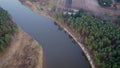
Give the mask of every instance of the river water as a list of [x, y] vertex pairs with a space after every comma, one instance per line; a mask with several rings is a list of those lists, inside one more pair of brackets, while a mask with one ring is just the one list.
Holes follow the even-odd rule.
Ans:
[[19, 26], [26, 32], [30, 35], [42, 45], [44, 52], [44, 60], [43, 58], [44, 64], [44, 68], [90, 68], [89, 62], [88, 62], [83, 53], [81, 49], [78, 44], [75, 43], [72, 38], [70, 38], [68, 34], [57, 25], [54, 22], [54, 21], [46, 17], [40, 15], [32, 11], [28, 8], [23, 5], [17, 0], [0, 0], [0, 6], [2, 7], [9, 12], [12, 16], [15, 23]]

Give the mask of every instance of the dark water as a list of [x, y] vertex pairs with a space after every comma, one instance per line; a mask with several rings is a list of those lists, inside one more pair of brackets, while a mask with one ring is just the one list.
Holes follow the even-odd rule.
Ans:
[[26, 32], [39, 42], [42, 46], [44, 50], [44, 68], [90, 68], [88, 61], [85, 58], [85, 56], [83, 56], [83, 53], [80, 47], [71, 39], [67, 33], [66, 33], [56, 25], [53, 23], [55, 22], [50, 19], [46, 17], [40, 15], [32, 11], [26, 7], [21, 4], [18, 0], [0, 0], [0, 6], [7, 10], [12, 16], [14, 21]]

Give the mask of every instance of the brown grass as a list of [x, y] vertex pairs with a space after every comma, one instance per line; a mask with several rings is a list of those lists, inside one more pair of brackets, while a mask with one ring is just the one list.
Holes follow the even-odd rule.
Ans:
[[13, 36], [12, 39], [12, 40], [9, 47], [7, 47], [7, 48], [4, 52], [0, 54], [0, 68], [42, 68], [42, 61], [43, 63], [42, 58], [43, 58], [42, 47], [33, 39], [27, 34], [19, 28], [18, 31], [18, 33]]

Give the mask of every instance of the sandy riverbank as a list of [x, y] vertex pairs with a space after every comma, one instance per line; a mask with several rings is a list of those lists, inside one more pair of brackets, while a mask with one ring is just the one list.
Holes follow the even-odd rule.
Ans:
[[43, 51], [41, 46], [31, 37], [20, 28], [18, 28], [18, 33], [15, 33], [12, 37], [10, 45], [1, 53], [0, 54], [0, 68], [42, 68], [43, 60]]
[[[55, 18], [51, 17], [51, 16], [47, 15], [47, 13], [43, 13], [41, 14], [41, 12], [39, 10], [36, 10], [37, 8], [35, 6], [37, 5], [35, 3], [30, 3], [30, 1], [28, 2], [28, 1], [25, 2], [24, 3], [25, 6], [29, 7], [29, 8], [35, 12], [41, 15], [46, 16], [52, 19], [52, 20], [54, 20], [59, 26], [62, 27], [79, 45], [83, 51], [86, 56], [92, 68], [96, 68], [94, 60], [93, 60], [91, 53], [89, 52], [89, 49], [86, 48], [86, 46], [82, 44], [80, 41], [79, 35], [74, 33], [74, 31], [69, 28], [68, 26], [65, 25], [65, 24], [57, 20]], [[46, 10], [46, 8], [43, 7], [44, 10]], [[30, 5], [32, 6], [30, 7]], [[30, 4], [28, 5], [28, 4]], [[33, 8], [34, 7], [34, 8]]]

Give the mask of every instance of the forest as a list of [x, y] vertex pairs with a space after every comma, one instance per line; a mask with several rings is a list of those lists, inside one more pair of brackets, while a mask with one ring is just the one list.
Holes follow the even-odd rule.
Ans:
[[[119, 68], [120, 66], [120, 61], [119, 63], [120, 59], [120, 27], [112, 24], [108, 22], [106, 22], [102, 20], [97, 18], [93, 15], [89, 13], [87, 13], [81, 9], [78, 13], [70, 15], [68, 14], [55, 14], [56, 19], [60, 19], [63, 20], [64, 18], [64, 23], [74, 30], [74, 32], [80, 35], [83, 39], [83, 44], [86, 45], [93, 54], [95, 62], [96, 62], [98, 67], [101, 68]], [[117, 21], [120, 22], [120, 20]]]
[[16, 29], [16, 26], [14, 22], [13, 24], [13, 20], [12, 22], [11, 17], [8, 12], [4, 10], [4, 9], [0, 7], [0, 51], [2, 51], [9, 45], [11, 37]]

